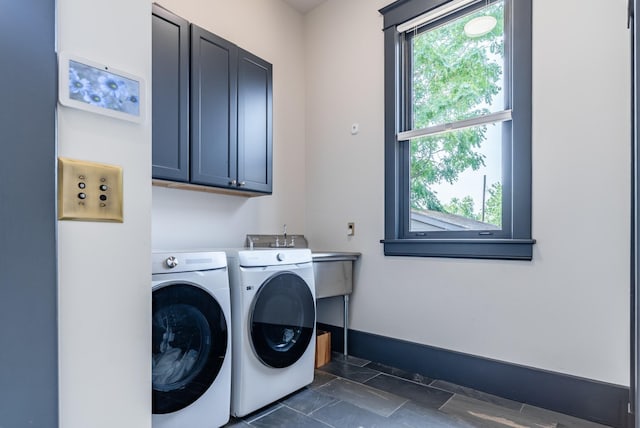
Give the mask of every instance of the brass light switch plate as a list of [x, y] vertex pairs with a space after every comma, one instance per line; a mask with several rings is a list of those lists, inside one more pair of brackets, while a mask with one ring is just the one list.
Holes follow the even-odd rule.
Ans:
[[92, 162], [75, 160], [59, 157], [58, 162], [58, 220], [66, 220], [123, 222], [123, 189], [122, 168], [117, 166], [103, 164]]

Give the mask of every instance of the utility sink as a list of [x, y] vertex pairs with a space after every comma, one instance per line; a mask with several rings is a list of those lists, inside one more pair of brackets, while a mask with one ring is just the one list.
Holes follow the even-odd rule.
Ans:
[[317, 299], [351, 294], [353, 290], [353, 262], [357, 260], [361, 254], [352, 252], [312, 252], [314, 267], [314, 279]]

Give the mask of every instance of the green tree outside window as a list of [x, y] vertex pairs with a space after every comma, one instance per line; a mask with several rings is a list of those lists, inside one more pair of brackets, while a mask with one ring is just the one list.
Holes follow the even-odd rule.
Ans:
[[[499, 1], [468, 15], [415, 35], [412, 39], [412, 129], [420, 129], [485, 115], [504, 108], [500, 98], [504, 56], [504, 3]], [[453, 198], [449, 201], [441, 201], [433, 186], [442, 183], [455, 184], [463, 172], [470, 170], [476, 171], [485, 165], [485, 156], [480, 149], [487, 136], [487, 125], [473, 127], [416, 138], [410, 141], [410, 191], [411, 209], [418, 211], [432, 210], [461, 216], [480, 221], [484, 210], [484, 222], [497, 226], [502, 224], [502, 186], [500, 182], [490, 183], [485, 206], [475, 206], [472, 196]], [[464, 26], [472, 17], [489, 14], [497, 19], [497, 26], [484, 36], [473, 38], [466, 36]]]

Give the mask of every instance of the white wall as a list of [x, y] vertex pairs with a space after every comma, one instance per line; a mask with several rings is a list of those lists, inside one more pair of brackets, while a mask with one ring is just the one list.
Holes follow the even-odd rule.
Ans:
[[[150, 357], [151, 327], [150, 246], [151, 182], [151, 123], [149, 113], [141, 125], [64, 107], [58, 109], [58, 150], [60, 156], [123, 166], [124, 184], [124, 224], [60, 221], [58, 227], [59, 307], [60, 427], [71, 428], [151, 427], [151, 370]], [[151, 70], [151, 8], [149, 2], [78, 0], [57, 0], [59, 49], [141, 76], [150, 84]]]
[[[533, 236], [537, 241], [532, 262], [383, 257], [380, 240], [383, 236], [383, 49], [382, 18], [376, 10], [391, 2], [386, 0], [330, 0], [305, 17], [307, 104], [307, 206], [306, 235], [315, 248], [361, 251], [351, 309], [352, 329], [559, 372], [628, 386], [629, 346], [629, 306], [630, 78], [629, 32], [626, 28], [626, 0], [533, 0]], [[339, 301], [322, 301], [319, 306], [319, 320], [341, 326]], [[356, 222], [356, 236], [348, 239], [345, 231], [348, 220]], [[354, 137], [349, 133], [352, 121], [360, 123], [360, 133]]]
[[305, 227], [305, 115], [304, 52], [301, 15], [279, 0], [236, 0], [232, 1], [178, 0], [158, 0], [157, 2], [169, 10], [257, 55], [273, 64], [273, 195], [250, 198], [154, 187], [153, 192], [152, 241], [154, 249], [175, 249], [217, 247], [239, 247], [243, 245], [246, 233], [281, 233], [283, 224], [287, 224], [289, 234], [304, 233]]

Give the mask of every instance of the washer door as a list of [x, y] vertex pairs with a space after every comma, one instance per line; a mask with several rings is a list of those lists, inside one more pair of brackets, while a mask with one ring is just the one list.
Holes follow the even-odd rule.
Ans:
[[315, 321], [315, 303], [308, 285], [300, 276], [290, 272], [281, 272], [271, 277], [260, 287], [254, 299], [250, 314], [251, 338], [253, 348], [257, 356], [265, 365], [275, 368], [284, 368], [292, 365], [305, 353], [312, 338]]
[[152, 407], [154, 415], [174, 412], [186, 407], [195, 402], [212, 385], [221, 369], [227, 349], [228, 334], [226, 318], [221, 307], [212, 295], [193, 285], [180, 283], [166, 286], [153, 291], [152, 298], [152, 388]]

